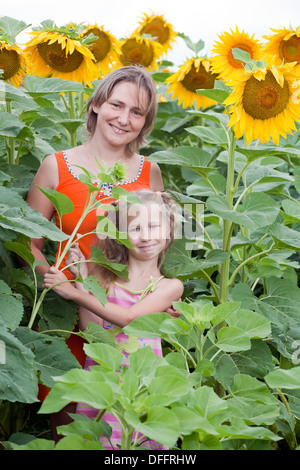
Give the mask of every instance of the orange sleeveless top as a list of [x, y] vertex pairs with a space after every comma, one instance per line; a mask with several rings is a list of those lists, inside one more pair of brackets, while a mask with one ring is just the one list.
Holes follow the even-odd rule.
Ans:
[[[77, 176], [73, 174], [68, 162], [67, 158], [64, 152], [61, 151], [55, 154], [57, 162], [59, 175], [59, 183], [56, 190], [68, 196], [74, 204], [74, 210], [70, 213], [62, 216], [62, 231], [67, 234], [71, 235], [82, 214], [86, 202], [89, 194], [87, 186], [80, 181]], [[135, 178], [117, 184], [130, 192], [142, 189], [150, 189], [150, 176], [151, 162], [147, 161], [145, 157], [141, 156], [140, 168]], [[96, 209], [87, 215], [79, 228], [78, 233], [83, 235], [93, 231], [96, 227], [97, 220]], [[94, 234], [89, 234], [80, 239], [78, 243], [82, 252], [86, 259], [90, 258], [91, 248], [94, 238]], [[59, 226], [59, 217], [55, 210], [55, 221], [58, 228]], [[111, 203], [114, 199], [105, 197], [105, 204]], [[68, 278], [72, 278], [71, 273], [66, 269], [64, 272]], [[65, 257], [59, 268], [62, 269], [65, 265]], [[100, 201], [104, 194], [99, 192], [98, 198]], [[66, 241], [62, 243], [62, 249], [64, 249]]]

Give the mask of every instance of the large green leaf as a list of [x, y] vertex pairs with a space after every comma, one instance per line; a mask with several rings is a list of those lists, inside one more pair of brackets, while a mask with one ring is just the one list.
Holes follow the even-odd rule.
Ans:
[[277, 369], [269, 373], [265, 378], [266, 383], [272, 388], [290, 389], [299, 390], [300, 388], [300, 367], [295, 367], [289, 370]]
[[145, 420], [141, 421], [136, 411], [132, 409], [125, 411], [125, 420], [138, 431], [149, 438], [165, 445], [171, 447], [175, 444], [180, 431], [178, 419], [172, 411], [162, 406], [157, 406], [150, 409]]
[[269, 234], [275, 239], [276, 245], [280, 248], [292, 248], [298, 251], [300, 250], [300, 232], [285, 226], [279, 223], [274, 223], [268, 230]]
[[74, 207], [73, 203], [70, 198], [66, 195], [50, 188], [42, 188], [38, 186], [38, 187], [43, 194], [51, 201], [57, 212], [60, 218], [65, 214], [71, 213], [74, 209]]
[[33, 76], [27, 75], [25, 81], [25, 88], [29, 94], [36, 96], [41, 96], [54, 93], [71, 92], [83, 92], [84, 88], [79, 82], [66, 80], [54, 77], [46, 78], [41, 77], [37, 76]]
[[24, 313], [23, 308], [22, 297], [18, 294], [14, 294], [11, 290], [9, 286], [2, 280], [0, 280], [0, 301], [1, 307], [0, 324], [0, 328], [8, 328], [14, 330], [18, 326], [22, 319]]
[[1, 361], [0, 362], [0, 399], [7, 400], [11, 402], [32, 403], [37, 401], [38, 388], [36, 371], [34, 361], [34, 355], [32, 351], [21, 343], [14, 335], [8, 332], [6, 328], [1, 327], [0, 332]]
[[223, 146], [228, 145], [228, 140], [226, 132], [223, 128], [215, 127], [193, 126], [188, 128], [187, 127], [187, 131], [192, 134], [203, 140], [205, 142], [211, 144], [217, 145], [221, 145]]
[[218, 332], [217, 336], [218, 340], [216, 344], [218, 348], [224, 351], [229, 352], [233, 352], [246, 350], [250, 349], [251, 345], [250, 339], [244, 332], [244, 331], [239, 328], [235, 327], [222, 327]]
[[207, 208], [212, 212], [218, 215], [224, 219], [254, 229], [261, 228], [259, 227], [270, 225], [274, 222], [279, 212], [279, 208], [275, 200], [269, 195], [262, 193], [250, 193], [245, 198], [244, 204], [238, 207], [238, 210], [231, 209], [228, 202], [224, 196], [210, 196], [207, 201]]
[[272, 340], [271, 344], [285, 357], [292, 358], [295, 351], [294, 341], [300, 341], [300, 314], [299, 310], [300, 296], [300, 290], [297, 286], [293, 286], [288, 279], [279, 279], [270, 277], [265, 282], [266, 294], [257, 299], [250, 288], [244, 284], [235, 285], [231, 293], [232, 300], [242, 301], [242, 308], [254, 310], [263, 315], [271, 322], [272, 332]]
[[185, 167], [204, 175], [214, 170], [214, 168], [207, 166], [212, 156], [206, 151], [202, 149], [197, 147], [180, 146], [167, 150], [159, 151], [151, 154], [149, 158], [151, 161], [168, 165], [177, 165]]
[[87, 355], [89, 356], [95, 361], [103, 366], [106, 370], [113, 371], [119, 369], [122, 363], [124, 358], [123, 354], [116, 349], [111, 346], [107, 344], [101, 343], [95, 343], [93, 344], [85, 344], [84, 349]]
[[53, 240], [62, 241], [68, 238], [68, 236], [58, 229], [53, 222], [49, 221], [39, 212], [30, 208], [21, 196], [12, 190], [4, 187], [0, 187], [0, 227], [24, 234], [32, 238], [39, 238], [46, 237]]
[[40, 379], [47, 387], [53, 387], [55, 383], [53, 379], [53, 376], [61, 375], [72, 368], [80, 367], [78, 362], [67, 346], [64, 339], [38, 332], [25, 328], [18, 328], [15, 332], [16, 337], [20, 340], [22, 344], [33, 351], [35, 355], [34, 363], [35, 367], [40, 373]]
[[2, 111], [0, 114], [0, 135], [6, 137], [11, 137], [16, 138], [21, 130], [26, 126], [26, 124], [18, 119], [15, 115], [8, 113]]

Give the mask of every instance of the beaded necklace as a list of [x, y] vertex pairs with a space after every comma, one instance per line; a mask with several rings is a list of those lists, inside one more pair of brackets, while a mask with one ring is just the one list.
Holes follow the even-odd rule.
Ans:
[[[139, 169], [136, 176], [133, 179], [121, 181], [115, 184], [111, 183], [103, 183], [100, 188], [99, 192], [106, 196], [111, 196], [113, 187], [118, 185], [119, 186], [135, 182], [140, 176], [141, 173], [143, 168], [145, 157], [141, 155], [140, 159], [141, 158]], [[76, 175], [73, 171], [70, 165], [65, 152], [63, 152], [64, 159], [66, 164], [69, 171], [72, 175], [74, 177], [80, 181], [79, 176]], [[93, 184], [97, 186], [99, 183], [96, 181], [92, 181]]]

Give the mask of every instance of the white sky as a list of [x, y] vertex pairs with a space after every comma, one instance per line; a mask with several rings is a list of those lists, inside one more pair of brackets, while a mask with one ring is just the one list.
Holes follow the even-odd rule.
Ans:
[[[11, 0], [10, 2], [2, 0], [0, 8], [0, 16], [9, 16], [26, 22], [35, 26], [45, 19], [52, 19], [59, 26], [71, 22], [102, 25], [118, 38], [129, 36], [136, 27], [143, 14], [152, 12], [158, 15], [164, 15], [167, 22], [171, 23], [177, 32], [181, 32], [188, 36], [194, 41], [201, 39], [206, 43], [203, 52], [209, 55], [213, 43], [218, 40], [218, 34], [233, 29], [237, 26], [251, 35], [255, 34], [255, 39], [261, 39], [262, 35], [271, 34], [270, 28], [290, 27], [295, 28], [300, 25], [300, 0], [294, 0], [181, 0], [85, 0], [51, 0], [47, 1], [37, 0]], [[178, 39], [171, 52], [167, 57], [179, 66], [192, 55], [183, 43], [182, 39]], [[19, 43], [25, 42], [31, 37], [23, 32], [18, 38]]]

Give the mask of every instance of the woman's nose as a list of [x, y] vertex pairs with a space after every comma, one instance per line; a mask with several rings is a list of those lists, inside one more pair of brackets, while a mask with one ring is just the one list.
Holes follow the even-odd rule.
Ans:
[[118, 117], [118, 122], [122, 125], [127, 125], [129, 121], [129, 110], [128, 110], [124, 108], [124, 109], [121, 110]]

